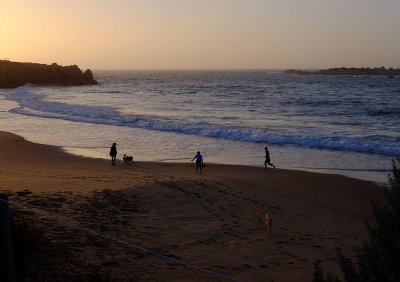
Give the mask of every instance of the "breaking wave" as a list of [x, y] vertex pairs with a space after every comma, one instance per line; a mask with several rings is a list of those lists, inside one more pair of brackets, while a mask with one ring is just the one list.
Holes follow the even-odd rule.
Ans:
[[389, 136], [368, 136], [353, 138], [346, 136], [320, 136], [309, 133], [294, 133], [262, 128], [234, 126], [228, 126], [221, 124], [215, 124], [204, 122], [191, 122], [175, 118], [162, 116], [130, 115], [124, 115], [118, 109], [108, 106], [76, 105], [64, 103], [47, 101], [45, 100], [46, 94], [35, 94], [30, 92], [28, 86], [18, 88], [13, 92], [4, 96], [8, 99], [18, 103], [19, 107], [11, 109], [10, 112], [22, 115], [54, 119], [60, 119], [69, 121], [147, 129], [148, 130], [164, 131], [240, 141], [287, 145], [293, 145], [326, 149], [376, 153], [383, 154], [391, 154], [400, 155], [400, 147], [397, 139]]

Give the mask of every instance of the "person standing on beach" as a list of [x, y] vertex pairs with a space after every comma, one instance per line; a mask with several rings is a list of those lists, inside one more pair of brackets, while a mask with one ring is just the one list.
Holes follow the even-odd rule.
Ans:
[[265, 160], [264, 164], [265, 166], [265, 170], [268, 170], [268, 167], [267, 166], [269, 165], [274, 167], [275, 169], [275, 165], [273, 165], [270, 161], [270, 155], [267, 147], [265, 147]]
[[196, 160], [196, 173], [197, 173], [199, 169], [201, 174], [202, 173], [202, 169], [204, 165], [203, 163], [203, 159], [201, 153], [200, 155], [200, 151], [199, 150], [192, 160], [192, 162], [195, 158]]
[[113, 143], [110, 149], [110, 154], [112, 161], [112, 165], [116, 165], [116, 156], [117, 154], [116, 143]]

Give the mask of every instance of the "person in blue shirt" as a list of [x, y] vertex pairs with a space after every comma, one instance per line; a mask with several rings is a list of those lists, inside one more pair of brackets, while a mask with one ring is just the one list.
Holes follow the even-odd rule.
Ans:
[[195, 158], [196, 160], [196, 173], [197, 173], [199, 169], [201, 174], [202, 170], [202, 169], [204, 165], [202, 155], [201, 155], [199, 150], [192, 160], [192, 162]]

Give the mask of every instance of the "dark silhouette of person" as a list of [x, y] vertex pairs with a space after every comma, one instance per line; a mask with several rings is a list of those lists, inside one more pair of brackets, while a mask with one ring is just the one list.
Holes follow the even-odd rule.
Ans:
[[267, 147], [265, 147], [265, 160], [264, 164], [265, 166], [265, 170], [268, 170], [268, 167], [267, 166], [269, 165], [274, 167], [275, 169], [275, 165], [273, 165], [270, 161], [270, 155]]
[[113, 143], [110, 149], [110, 154], [112, 161], [112, 165], [116, 165], [116, 156], [117, 154], [116, 143]]
[[192, 160], [192, 162], [195, 158], [196, 160], [196, 173], [197, 173], [199, 169], [201, 174], [202, 170], [202, 169], [204, 165], [203, 163], [203, 159], [201, 153], [200, 155], [200, 151], [199, 150]]

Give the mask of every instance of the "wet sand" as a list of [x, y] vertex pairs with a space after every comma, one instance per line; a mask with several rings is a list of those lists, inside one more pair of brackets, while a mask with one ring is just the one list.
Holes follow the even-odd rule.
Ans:
[[[61, 148], [31, 143], [16, 135], [0, 131], [0, 192], [8, 194], [11, 202], [67, 221], [185, 262], [243, 281], [311, 281], [314, 261], [320, 261], [324, 270], [339, 273], [335, 260], [336, 248], [341, 248], [345, 254], [354, 254], [353, 248], [360, 245], [366, 234], [364, 223], [373, 220], [370, 199], [384, 201], [383, 189], [374, 183], [341, 176], [280, 169], [268, 169], [254, 167], [207, 164], [202, 174], [196, 173], [194, 163], [164, 163], [136, 162], [132, 167], [119, 160], [116, 166], [111, 166], [111, 160], [83, 158], [65, 153]], [[33, 242], [24, 258], [24, 273], [40, 280], [88, 281], [229, 281], [220, 277], [181, 265], [124, 245], [90, 234], [11, 205], [12, 220], [24, 229]], [[264, 212], [269, 212], [273, 224], [271, 233], [267, 233], [264, 227]], [[123, 151], [116, 157], [122, 159]]]

